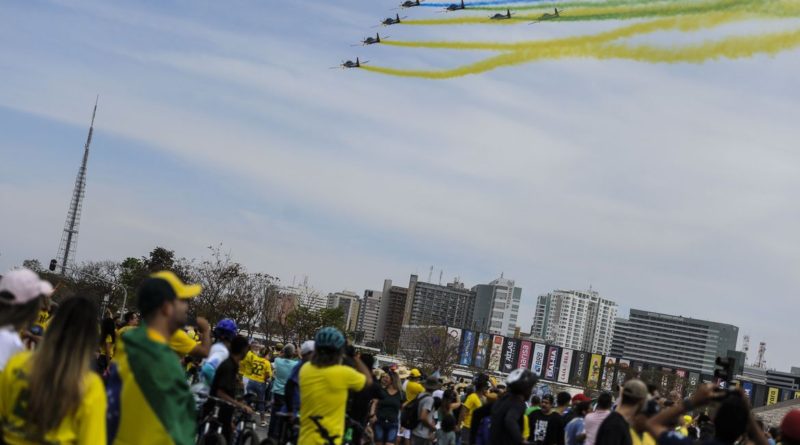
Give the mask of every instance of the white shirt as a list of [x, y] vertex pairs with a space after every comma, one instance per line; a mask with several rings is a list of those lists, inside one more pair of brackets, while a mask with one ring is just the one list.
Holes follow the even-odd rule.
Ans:
[[12, 326], [4, 326], [0, 328], [0, 371], [2, 371], [10, 357], [19, 352], [24, 350], [24, 345], [21, 338], [16, 330], [14, 330]]
[[589, 413], [585, 416], [584, 423], [584, 429], [586, 434], [586, 438], [583, 445], [594, 445], [597, 435], [600, 426], [608, 415], [610, 414], [610, 410], [604, 410], [602, 411], [597, 411]]

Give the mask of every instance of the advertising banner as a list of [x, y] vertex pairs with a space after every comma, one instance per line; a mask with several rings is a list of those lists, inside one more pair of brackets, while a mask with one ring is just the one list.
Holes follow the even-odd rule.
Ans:
[[620, 386], [624, 385], [625, 381], [632, 378], [633, 373], [633, 369], [631, 368], [631, 364], [630, 360], [624, 359], [619, 359], [617, 367], [618, 368], [617, 373], [616, 383]]
[[793, 394], [793, 390], [787, 389], [781, 389], [780, 396], [780, 401], [782, 402], [787, 401], [792, 399]]
[[689, 373], [688, 384], [689, 388], [688, 389], [689, 392], [693, 392], [699, 383], [700, 378], [700, 374], [695, 372], [691, 372]]
[[501, 372], [509, 373], [516, 368], [519, 345], [519, 340], [514, 338], [507, 337], [503, 347], [501, 365]]
[[573, 368], [571, 373], [570, 384], [582, 386], [585, 385], [590, 356], [588, 353], [580, 351], [575, 351], [573, 354]]
[[778, 388], [770, 387], [768, 390], [767, 399], [766, 404], [767, 406], [775, 404], [778, 402], [779, 389]]
[[500, 367], [503, 345], [504, 341], [504, 337], [499, 335], [495, 335], [492, 337], [492, 341], [487, 369], [491, 371], [499, 371]]
[[564, 383], [568, 383], [569, 381], [572, 359], [573, 359], [573, 350], [569, 349], [562, 349], [557, 381]]
[[597, 389], [600, 382], [600, 378], [602, 373], [602, 368], [603, 364], [602, 360], [602, 356], [597, 354], [592, 354], [590, 362], [588, 375], [587, 380], [587, 387], [591, 389]]
[[463, 332], [463, 339], [459, 356], [459, 363], [463, 366], [471, 366], [473, 359], [473, 352], [475, 348], [475, 334], [473, 331], [465, 330]]
[[745, 394], [751, 402], [752, 404], [753, 396], [753, 391], [754, 387], [752, 382], [748, 382], [744, 381], [746, 382], [742, 382], [742, 388]]
[[462, 330], [459, 328], [448, 327], [447, 330], [448, 335], [455, 340], [456, 344], [460, 345], [461, 344], [461, 340]]
[[542, 377], [545, 359], [545, 352], [546, 346], [543, 344], [536, 344], [534, 348], [533, 358], [532, 371], [537, 377]]
[[800, 391], [795, 391], [794, 395], [794, 399], [800, 399]]
[[676, 369], [675, 373], [676, 377], [674, 390], [683, 397], [685, 386], [686, 388], [686, 378], [687, 374], [686, 370], [680, 369]]
[[609, 391], [613, 390], [615, 372], [616, 370], [616, 358], [612, 357], [606, 357], [605, 362], [603, 367], [602, 382], [601, 386], [604, 390]]
[[557, 346], [550, 346], [547, 348], [546, 359], [546, 366], [544, 378], [550, 380], [555, 380], [557, 376], [558, 369], [559, 349], [561, 349]]
[[473, 366], [479, 368], [485, 368], [487, 364], [487, 360], [491, 345], [491, 335], [484, 333], [480, 333], [477, 338], [475, 354], [474, 355]]
[[528, 369], [530, 368], [531, 360], [531, 356], [533, 347], [533, 343], [530, 341], [524, 340], [520, 342], [518, 359], [517, 364], [517, 368]]

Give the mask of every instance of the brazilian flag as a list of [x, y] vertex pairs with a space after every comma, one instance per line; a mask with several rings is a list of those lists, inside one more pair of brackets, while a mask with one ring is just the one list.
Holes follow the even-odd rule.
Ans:
[[109, 444], [120, 445], [145, 444], [162, 445], [193, 445], [196, 433], [196, 417], [194, 400], [177, 356], [159, 335], [151, 332], [143, 325], [124, 334], [118, 342], [116, 355], [106, 379], [106, 389], [109, 403], [107, 425]]

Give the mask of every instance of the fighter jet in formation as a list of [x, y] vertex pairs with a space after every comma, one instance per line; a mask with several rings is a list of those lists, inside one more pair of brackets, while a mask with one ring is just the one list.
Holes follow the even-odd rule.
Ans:
[[447, 5], [446, 11], [453, 11], [462, 10], [466, 9], [465, 6], [464, 0], [461, 0], [461, 1], [460, 5], [455, 3], [448, 6]]
[[560, 17], [560, 13], [564, 11], [564, 9], [560, 10], [558, 8], [554, 8], [554, 12], [553, 14], [549, 13], [546, 13], [539, 17], [538, 19], [530, 23], [532, 24], [544, 21], [556, 19]]
[[[401, 19], [397, 13], [395, 18], [388, 17], [381, 21], [381, 25], [388, 26], [401, 23]], [[403, 17], [404, 20], [407, 17]]]
[[512, 15], [512, 14], [508, 8], [506, 14], [499, 13], [493, 14], [495, 15], [488, 17], [492, 20], [502, 20], [511, 19]]
[[[361, 41], [361, 45], [365, 46], [374, 44], [381, 43], [381, 38], [378, 32], [375, 37], [367, 37], [363, 40]], [[357, 45], [350, 45], [353, 46], [359, 46]], [[388, 38], [388, 36], [387, 36], [383, 38]]]
[[419, 6], [421, 5], [420, 0], [415, 0], [417, 1], [411, 0], [406, 0], [399, 6], [403, 8], [408, 8], [412, 7]]

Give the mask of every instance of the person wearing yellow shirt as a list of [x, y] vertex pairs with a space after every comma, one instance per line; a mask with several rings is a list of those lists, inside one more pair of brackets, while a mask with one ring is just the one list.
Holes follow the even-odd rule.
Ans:
[[116, 329], [116, 325], [114, 321], [113, 316], [110, 311], [106, 311], [106, 317], [101, 321], [99, 343], [97, 365], [97, 369], [100, 374], [104, 373], [114, 356], [117, 336]]
[[298, 445], [325, 445], [330, 443], [341, 444], [345, 426], [345, 409], [349, 391], [359, 391], [372, 384], [372, 374], [357, 355], [351, 356], [358, 370], [340, 364], [344, 356], [345, 340], [344, 336], [337, 328], [325, 327], [316, 332], [314, 354], [309, 362], [302, 365], [299, 372], [300, 406], [300, 428]]
[[460, 416], [461, 434], [461, 443], [464, 445], [469, 445], [470, 441], [470, 429], [472, 422], [472, 415], [475, 410], [483, 405], [489, 385], [489, 380], [485, 374], [477, 374], [474, 380], [475, 391], [468, 395], [464, 402], [464, 408], [461, 412]]
[[123, 317], [124, 325], [117, 330], [117, 336], [120, 337], [125, 333], [129, 331], [138, 327], [140, 320], [137, 312], [130, 311], [125, 313]]
[[267, 426], [265, 409], [266, 401], [267, 380], [271, 377], [272, 372], [270, 363], [266, 356], [266, 348], [260, 345], [256, 345], [255, 352], [250, 350], [240, 364], [240, 371], [245, 378], [248, 379], [245, 389], [245, 393], [252, 393], [256, 395], [256, 410], [260, 413], [261, 419], [261, 426]]
[[[421, 373], [418, 369], [414, 368], [409, 371], [408, 379], [405, 383], [404, 388], [406, 398], [404, 406], [417, 398], [418, 395], [424, 392], [424, 387], [419, 382], [421, 378]], [[401, 443], [410, 443], [411, 439], [411, 431], [402, 427], [401, 426], [398, 435]]]
[[11, 358], [0, 376], [0, 419], [2, 423], [2, 437], [7, 445], [28, 445], [48, 443], [88, 445], [106, 443], [106, 396], [103, 382], [97, 374], [91, 371], [91, 365], [98, 342], [97, 309], [91, 301], [83, 297], [74, 297], [65, 301], [56, 312], [44, 337], [38, 348], [33, 352], [24, 351]]
[[189, 356], [195, 358], [204, 358], [208, 356], [211, 346], [211, 331], [209, 322], [204, 317], [197, 317], [195, 332], [200, 334], [200, 343], [195, 340], [183, 329], [179, 329], [170, 337], [169, 344], [170, 348], [174, 351], [182, 358]]

